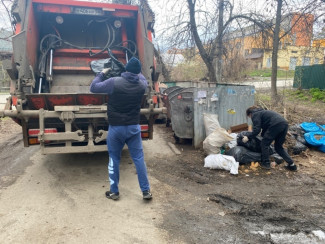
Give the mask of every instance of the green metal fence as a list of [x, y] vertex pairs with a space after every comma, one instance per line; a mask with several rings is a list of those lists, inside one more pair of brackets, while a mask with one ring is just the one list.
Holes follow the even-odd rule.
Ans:
[[325, 89], [325, 67], [324, 63], [319, 65], [305, 66], [296, 66], [295, 71], [293, 87], [296, 88], [308, 89], [313, 88]]

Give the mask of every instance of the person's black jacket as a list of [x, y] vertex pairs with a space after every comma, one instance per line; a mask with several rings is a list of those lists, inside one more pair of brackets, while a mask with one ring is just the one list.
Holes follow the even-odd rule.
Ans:
[[269, 110], [265, 110], [261, 108], [256, 108], [258, 109], [253, 110], [251, 116], [251, 117], [253, 124], [253, 131], [249, 133], [246, 135], [248, 138], [252, 138], [257, 136], [260, 132], [262, 129], [262, 133], [261, 135], [263, 136], [267, 129], [278, 124], [286, 123], [287, 125], [287, 121], [279, 114], [273, 111]]

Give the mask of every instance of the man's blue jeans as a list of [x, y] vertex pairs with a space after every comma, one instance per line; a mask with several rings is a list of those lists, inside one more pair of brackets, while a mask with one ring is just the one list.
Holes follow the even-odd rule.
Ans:
[[110, 191], [114, 193], [119, 192], [118, 186], [119, 182], [119, 167], [121, 156], [121, 152], [126, 142], [132, 159], [135, 165], [138, 177], [139, 184], [142, 191], [150, 190], [150, 187], [148, 179], [146, 165], [144, 159], [143, 149], [141, 135], [141, 130], [140, 125], [114, 126], [109, 125], [109, 129], [107, 138], [107, 142], [109, 157], [108, 170], [109, 174], [110, 186]]

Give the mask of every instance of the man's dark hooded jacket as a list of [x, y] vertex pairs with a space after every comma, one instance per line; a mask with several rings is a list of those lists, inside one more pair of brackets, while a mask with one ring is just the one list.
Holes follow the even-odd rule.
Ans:
[[251, 138], [256, 137], [260, 132], [262, 128], [262, 136], [264, 135], [267, 129], [279, 124], [287, 124], [287, 121], [279, 114], [273, 111], [269, 110], [265, 110], [261, 108], [258, 108], [253, 110], [251, 114], [251, 118], [253, 123], [253, 131], [245, 135], [249, 138]]

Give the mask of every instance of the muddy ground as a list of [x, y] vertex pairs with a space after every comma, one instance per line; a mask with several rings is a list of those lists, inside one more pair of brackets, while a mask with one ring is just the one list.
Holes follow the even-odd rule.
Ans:
[[[312, 149], [294, 157], [299, 168], [299, 172], [288, 172], [282, 163], [270, 171], [246, 166], [240, 167], [239, 174], [234, 176], [223, 170], [211, 170], [203, 167], [205, 155], [203, 151], [193, 149], [190, 142], [175, 144], [172, 129], [162, 124], [155, 124], [154, 141], [143, 142], [154, 199], [148, 204], [144, 204], [137, 192], [138, 188], [134, 169], [126, 150], [123, 151], [121, 166], [122, 177], [121, 182], [121, 200], [114, 202], [104, 198], [103, 194], [108, 186], [106, 167], [106, 154], [90, 155], [40, 155], [37, 147], [23, 148], [20, 129], [10, 120], [1, 120], [1, 128], [0, 205], [0, 238], [8, 243], [22, 243], [28, 241], [32, 243], [194, 243], [324, 243], [325, 221], [325, 154]], [[168, 147], [168, 143], [173, 143], [182, 154], [176, 154]], [[297, 115], [293, 113], [289, 120], [293, 124]]]
[[[318, 238], [307, 238], [316, 230], [324, 230], [325, 226], [324, 216], [325, 208], [324, 204], [325, 198], [324, 177], [325, 155], [317, 152], [313, 152], [312, 161], [295, 159], [300, 169], [297, 173], [288, 172], [284, 169], [284, 165], [280, 165], [270, 171], [241, 166], [238, 176], [233, 176], [226, 172], [222, 171], [203, 168], [203, 159], [205, 155], [202, 151], [194, 151], [188, 146], [182, 145], [183, 153], [173, 159], [158, 158], [151, 168], [155, 177], [162, 182], [167, 182], [173, 188], [173, 192], [166, 194], [166, 208], [170, 210], [164, 216], [164, 227], [175, 237], [184, 236], [187, 243], [309, 243], [316, 243]], [[315, 171], [311, 169], [316, 165]], [[319, 175], [315, 176], [316, 171]]]

